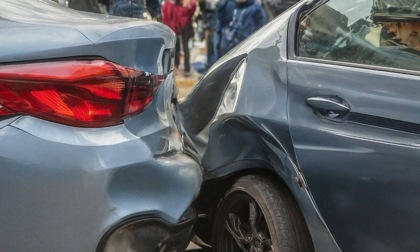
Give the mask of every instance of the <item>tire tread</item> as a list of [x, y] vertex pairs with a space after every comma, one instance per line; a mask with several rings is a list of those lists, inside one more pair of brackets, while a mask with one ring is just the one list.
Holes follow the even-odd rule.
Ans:
[[[270, 230], [274, 246], [274, 252], [309, 252], [314, 251], [311, 238], [302, 214], [299, 208], [287, 189], [274, 180], [266, 176], [254, 175], [248, 175], [238, 178], [225, 194], [218, 207], [216, 218], [223, 207], [224, 201], [230, 194], [240, 191], [244, 192], [251, 196], [257, 203], [263, 212]], [[273, 235], [272, 231], [276, 232]]]

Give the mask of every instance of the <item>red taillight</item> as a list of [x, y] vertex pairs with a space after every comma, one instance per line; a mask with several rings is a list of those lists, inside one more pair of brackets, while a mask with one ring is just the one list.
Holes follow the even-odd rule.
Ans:
[[0, 116], [15, 114], [25, 114], [68, 125], [84, 127], [101, 127], [114, 125], [122, 123], [124, 117], [141, 111], [151, 102], [156, 89], [163, 79], [161, 75], [154, 75], [121, 66], [104, 60], [75, 61], [64, 61], [0, 66]]

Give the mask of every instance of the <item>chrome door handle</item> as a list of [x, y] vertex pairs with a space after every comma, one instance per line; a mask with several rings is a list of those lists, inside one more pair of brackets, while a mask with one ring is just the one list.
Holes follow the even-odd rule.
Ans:
[[345, 100], [337, 96], [317, 96], [311, 97], [306, 99], [306, 104], [314, 110], [314, 112], [320, 116], [335, 120], [340, 119], [344, 117], [349, 113], [351, 109], [349, 103]]

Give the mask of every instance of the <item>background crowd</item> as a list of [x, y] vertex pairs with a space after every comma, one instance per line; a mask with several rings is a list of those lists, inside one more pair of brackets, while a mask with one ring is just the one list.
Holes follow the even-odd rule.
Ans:
[[183, 60], [184, 75], [189, 76], [191, 67], [190, 56], [191, 38], [205, 41], [206, 49], [206, 60], [194, 63], [194, 67], [198, 73], [204, 73], [215, 61], [269, 21], [281, 13], [294, 4], [297, 0], [66, 0], [56, 0], [75, 9], [94, 12], [106, 12], [113, 15], [158, 20], [169, 26], [177, 36], [175, 59], [176, 71]]

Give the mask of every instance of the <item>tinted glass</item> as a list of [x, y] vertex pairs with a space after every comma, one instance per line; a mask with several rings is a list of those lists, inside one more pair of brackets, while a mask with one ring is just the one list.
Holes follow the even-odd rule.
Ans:
[[298, 34], [298, 55], [304, 57], [371, 65], [397, 68], [411, 70], [420, 70], [420, 4], [415, 0], [333, 0], [324, 4], [304, 17], [300, 23]]

